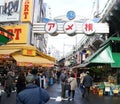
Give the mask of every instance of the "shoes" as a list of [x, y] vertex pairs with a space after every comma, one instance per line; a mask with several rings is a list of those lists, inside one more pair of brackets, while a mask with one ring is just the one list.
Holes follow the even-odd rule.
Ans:
[[84, 94], [82, 94], [83, 99], [84, 98]]
[[68, 98], [68, 101], [74, 101], [74, 98]]
[[8, 94], [7, 97], [10, 97], [10, 94]]

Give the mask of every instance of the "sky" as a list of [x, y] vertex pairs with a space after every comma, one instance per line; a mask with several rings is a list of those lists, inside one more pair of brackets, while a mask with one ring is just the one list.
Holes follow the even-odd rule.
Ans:
[[[91, 17], [91, 13], [97, 8], [95, 2], [98, 0], [44, 0], [44, 2], [45, 2], [50, 6], [51, 10], [51, 14], [52, 18], [64, 15], [66, 15], [67, 12], [71, 10], [75, 12], [76, 14], [77, 15], [83, 17], [89, 18]], [[61, 55], [66, 54], [70, 52], [70, 50], [72, 50], [74, 45], [80, 41], [84, 35], [82, 34], [76, 35], [71, 37], [65, 34], [60, 34], [56, 36], [48, 36], [50, 37], [48, 41], [48, 47], [50, 46], [54, 46], [56, 49], [60, 51]], [[109, 0], [99, 0], [99, 11], [102, 11], [102, 9], [105, 5], [105, 3]]]

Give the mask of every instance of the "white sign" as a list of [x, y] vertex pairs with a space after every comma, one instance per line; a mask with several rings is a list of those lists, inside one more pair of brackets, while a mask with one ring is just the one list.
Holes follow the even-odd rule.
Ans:
[[20, 19], [21, 9], [20, 11], [21, 7], [21, 1], [23, 0], [0, 0], [3, 2], [0, 2], [0, 22], [6, 22], [19, 21]]
[[[66, 34], [70, 34], [74, 34], [76, 30], [76, 24], [72, 21], [68, 22], [67, 21], [64, 25], [64, 30]], [[72, 36], [73, 36], [74, 35], [72, 35]]]
[[51, 34], [51, 35], [55, 33], [57, 29], [57, 23], [53, 21], [48, 22], [45, 26], [45, 29], [47, 33]]
[[[68, 30], [70, 31], [66, 31], [65, 27], [67, 28], [68, 27], [67, 23], [66, 26], [65, 25], [65, 23], [57, 23], [57, 29], [56, 34], [65, 34], [65, 31], [69, 33], [73, 31], [74, 32], [75, 30], [75, 34], [83, 34], [86, 32], [83, 32], [83, 25], [85, 30], [86, 30], [85, 27], [86, 26], [82, 24], [84, 23], [80, 23], [76, 22], [75, 23], [74, 27], [76, 24], [76, 29], [74, 30], [72, 26], [71, 26], [73, 30], [72, 31]], [[109, 32], [109, 27], [108, 23], [94, 23], [93, 29], [94, 27], [93, 31], [94, 30], [93, 32], [92, 30], [93, 34], [95, 30], [96, 35], [97, 34], [108, 34]], [[33, 28], [32, 32], [35, 33], [46, 34], [45, 27], [46, 23], [35, 23], [33, 24]], [[91, 34], [91, 31], [87, 32], [88, 35], [88, 32], [91, 36], [90, 32]], [[88, 27], [87, 31], [88, 29], [89, 29]]]
[[83, 26], [83, 33], [84, 33], [89, 36], [94, 34], [96, 30], [95, 27], [94, 22], [92, 21], [88, 21], [84, 23]]

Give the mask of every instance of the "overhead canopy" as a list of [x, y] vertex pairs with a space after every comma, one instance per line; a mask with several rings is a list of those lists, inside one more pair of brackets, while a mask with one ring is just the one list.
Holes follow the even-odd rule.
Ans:
[[87, 59], [86, 58], [85, 64], [86, 62], [89, 63], [87, 62], [92, 63], [114, 63], [114, 59], [113, 59], [111, 50], [110, 46], [105, 46], [103, 47], [102, 47], [91, 56]]
[[0, 55], [9, 55], [18, 51], [21, 51], [18, 49], [14, 49], [10, 50], [6, 49], [7, 50], [0, 50]]
[[55, 58], [43, 53], [44, 52], [40, 52], [39, 50], [38, 54], [43, 57], [51, 61], [56, 62], [56, 59]]
[[107, 47], [100, 52], [96, 53], [98, 54], [96, 55], [89, 60], [91, 63], [114, 63], [114, 58], [113, 60], [111, 49], [109, 45], [108, 47]]
[[33, 65], [47, 66], [48, 65], [53, 65], [55, 64], [51, 61], [49, 61], [49, 60], [39, 56], [33, 56], [35, 57], [30, 56], [26, 56], [19, 54], [13, 54], [12, 56], [16, 61], [19, 66]]
[[120, 53], [114, 53], [112, 54], [113, 56], [114, 61], [115, 59], [115, 63], [111, 63], [111, 67], [116, 68], [118, 68], [119, 67], [120, 69]]
[[[29, 64], [33, 65], [32, 64], [44, 66], [48, 66], [46, 67], [54, 65], [56, 61], [56, 59], [50, 56], [45, 54], [42, 52], [38, 50], [37, 49], [37, 48], [31, 45], [25, 44], [16, 44], [18, 45], [14, 44], [10, 44], [8, 45], [4, 45], [0, 46], [0, 55], [9, 55], [13, 56], [13, 57], [17, 62], [18, 64], [19, 62], [19, 66], [25, 66]], [[35, 56], [33, 58], [33, 54], [32, 56], [30, 55], [28, 55], [28, 52], [32, 53], [33, 51], [35, 52]], [[31, 51], [27, 51], [25, 50], [33, 50]], [[17, 52], [18, 50], [19, 52], [19, 53]], [[25, 52], [27, 53], [26, 55]], [[23, 51], [24, 49], [25, 51]], [[20, 64], [21, 63], [23, 64]]]
[[9, 49], [11, 50], [12, 49], [29, 49], [36, 50], [36, 47], [32, 46], [33, 45], [23, 44], [16, 44], [18, 45], [14, 44], [10, 44], [8, 45], [4, 45], [0, 46], [0, 50], [6, 49], [4, 50]]

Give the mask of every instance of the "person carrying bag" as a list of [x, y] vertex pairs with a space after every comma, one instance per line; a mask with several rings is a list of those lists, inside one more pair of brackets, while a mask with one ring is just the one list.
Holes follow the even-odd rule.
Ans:
[[[69, 79], [68, 77], [68, 82], [70, 85], [70, 89], [68, 91], [68, 98], [69, 96], [68, 100], [74, 100], [75, 92], [75, 91], [77, 87], [77, 81], [74, 74], [72, 73], [70, 77]], [[71, 99], [71, 97], [72, 97], [72, 98]]]

